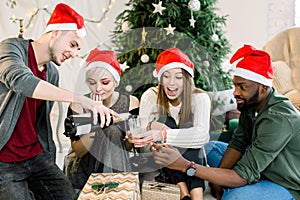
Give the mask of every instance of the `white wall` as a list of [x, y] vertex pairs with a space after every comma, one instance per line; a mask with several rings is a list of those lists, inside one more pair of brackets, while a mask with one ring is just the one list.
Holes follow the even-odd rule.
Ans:
[[251, 44], [259, 48], [266, 41], [267, 37], [267, 15], [268, 13], [267, 8], [267, 4], [266, 0], [238, 0], [220, 0], [218, 4], [220, 14], [224, 15], [228, 15], [226, 35], [232, 46], [233, 53], [238, 47], [239, 49], [242, 45], [246, 43]]
[[217, 4], [220, 14], [224, 15], [228, 15], [227, 25], [225, 34], [231, 43], [233, 52], [242, 46], [246, 43], [253, 45], [257, 48], [261, 48], [266, 42], [268, 40], [280, 31], [295, 24], [295, 0], [234, 0], [219, 0]]

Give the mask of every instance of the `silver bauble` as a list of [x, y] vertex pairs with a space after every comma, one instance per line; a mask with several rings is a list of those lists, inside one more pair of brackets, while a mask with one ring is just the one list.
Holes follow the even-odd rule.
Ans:
[[190, 0], [188, 4], [188, 8], [192, 11], [199, 11], [201, 6], [200, 3], [200, 1], [198, 0]]

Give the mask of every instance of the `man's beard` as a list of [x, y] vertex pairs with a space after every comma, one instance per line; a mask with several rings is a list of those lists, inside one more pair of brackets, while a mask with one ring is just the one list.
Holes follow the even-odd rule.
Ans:
[[57, 57], [55, 56], [53, 48], [49, 47], [49, 49], [50, 61], [54, 62], [57, 66], [58, 66], [62, 65], [58, 62], [57, 61]]
[[244, 103], [240, 104], [237, 105], [237, 109], [240, 111], [243, 111], [249, 109], [247, 108], [256, 107], [259, 103], [258, 99], [259, 97], [259, 89], [257, 89], [256, 93], [251, 97], [247, 100], [247, 99], [240, 98], [239, 96], [235, 96], [235, 98], [238, 98], [244, 100]]

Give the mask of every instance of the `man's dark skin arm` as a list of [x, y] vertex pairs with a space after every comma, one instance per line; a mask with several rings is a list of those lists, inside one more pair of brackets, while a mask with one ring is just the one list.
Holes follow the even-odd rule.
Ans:
[[[219, 166], [219, 168], [232, 169], [234, 166], [238, 161], [241, 158], [242, 154], [238, 151], [234, 149], [230, 148], [228, 148], [224, 154]], [[223, 190], [222, 186], [215, 184], [211, 182], [210, 181], [211, 192], [212, 196], [216, 198], [217, 200], [221, 200], [223, 194]]]
[[[195, 176], [208, 181], [214, 184], [234, 188], [243, 186], [247, 184], [247, 180], [243, 179], [241, 176], [231, 169], [240, 158], [241, 157], [241, 153], [233, 149], [228, 149], [225, 154], [221, 162], [220, 167], [228, 167], [228, 169], [222, 168], [216, 168], [208, 167], [196, 164], [196, 172]], [[187, 160], [180, 154], [178, 150], [170, 146], [166, 145], [162, 146], [155, 144], [153, 146], [157, 149], [154, 153], [155, 162], [161, 165], [166, 166], [171, 169], [177, 170], [185, 173], [188, 167], [190, 166], [191, 162]]]

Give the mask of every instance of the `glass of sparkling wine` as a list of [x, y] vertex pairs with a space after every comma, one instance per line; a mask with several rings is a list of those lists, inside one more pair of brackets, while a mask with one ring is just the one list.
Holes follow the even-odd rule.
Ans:
[[139, 134], [143, 132], [144, 131], [145, 131], [141, 124], [141, 120], [139, 116], [137, 115], [132, 115], [128, 120], [128, 124], [130, 132], [131, 135], [134, 136]]

